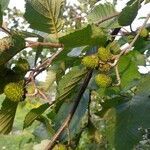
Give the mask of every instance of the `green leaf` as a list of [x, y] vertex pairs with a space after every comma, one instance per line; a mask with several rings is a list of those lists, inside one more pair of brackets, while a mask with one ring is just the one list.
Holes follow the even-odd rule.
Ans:
[[123, 103], [127, 102], [129, 100], [127, 98], [123, 98], [119, 96], [111, 99], [108, 99], [104, 102], [101, 103], [102, 109], [98, 114], [98, 116], [103, 117], [107, 111], [111, 108], [112, 108], [116, 107]]
[[28, 150], [33, 148], [34, 137], [31, 133], [27, 132], [23, 132], [23, 134], [21, 131], [21, 134], [16, 134], [4, 135], [0, 135], [0, 149], [3, 150], [5, 148], [7, 150], [20, 150], [20, 149], [24, 150]]
[[[95, 6], [88, 15], [87, 17], [90, 24], [91, 23], [96, 23], [96, 24], [103, 21], [104, 22], [100, 24], [101, 27], [105, 27], [106, 29], [106, 27], [113, 28], [119, 27], [119, 25], [116, 18], [115, 18], [118, 14], [118, 13], [115, 9], [114, 5], [113, 5], [110, 3], [106, 3], [104, 4], [100, 4]], [[109, 18], [111, 19], [106, 20], [108, 21], [104, 21], [106, 19]], [[111, 17], [113, 16], [116, 16], [112, 18]]]
[[61, 14], [62, 16], [61, 10], [64, 3], [64, 0], [26, 0], [26, 11], [24, 15], [25, 19], [30, 23], [31, 28], [48, 33], [57, 34], [62, 28], [62, 23]]
[[136, 81], [141, 78], [139, 71], [138, 73], [138, 69], [136, 61], [131, 57], [134, 57], [130, 54], [127, 55], [123, 56], [122, 56], [118, 64], [119, 73], [121, 78], [121, 86], [122, 90], [124, 88], [126, 88], [132, 84], [134, 84], [132, 83]]
[[122, 11], [118, 19], [119, 24], [122, 26], [127, 26], [131, 24], [137, 15], [138, 11], [138, 10], [140, 6], [139, 0], [133, 0], [135, 1], [131, 0], [130, 4], [129, 2], [128, 4]]
[[55, 132], [55, 130], [54, 130], [49, 122], [49, 120], [45, 117], [41, 115], [38, 119], [37, 117], [37, 120], [43, 123], [46, 128], [47, 132], [51, 135], [53, 135]]
[[106, 133], [111, 149], [115, 148], [117, 150], [132, 150], [135, 145], [141, 140], [144, 133], [144, 129], [146, 129], [150, 127], [150, 116], [149, 118], [150, 110], [150, 76], [146, 76], [148, 77], [143, 78], [139, 84], [137, 88], [138, 89], [134, 97], [130, 101], [119, 106], [114, 109], [110, 110], [105, 117], [106, 121]]
[[88, 71], [84, 68], [81, 68], [77, 66], [75, 67], [73, 67], [67, 74], [63, 76], [58, 85], [57, 94], [56, 99], [60, 101], [64, 99], [69, 97], [72, 93], [73, 92], [74, 94], [75, 90], [75, 89], [80, 81], [82, 80], [87, 72]]
[[48, 104], [50, 103], [46, 103], [42, 105], [37, 108], [32, 109], [26, 116], [24, 122], [23, 128], [27, 128], [28, 127], [39, 117], [40, 117], [41, 114], [44, 113], [46, 109], [48, 109], [50, 105]]
[[9, 38], [12, 38], [12, 45], [8, 50], [4, 50], [4, 51], [0, 53], [0, 65], [4, 65], [5, 64], [18, 53], [25, 48], [25, 40], [23, 36], [23, 35], [20, 34], [16, 32], [17, 33], [12, 33], [12, 37]]
[[[81, 99], [79, 104], [69, 126], [70, 133], [70, 137], [73, 138], [80, 132], [85, 124], [84, 125], [85, 121], [83, 124], [83, 118], [87, 110], [88, 105], [89, 101], [89, 92], [87, 89], [83, 95], [82, 99]], [[65, 101], [60, 108], [57, 114], [54, 119], [55, 127], [57, 129], [59, 128], [65, 119], [68, 115], [71, 109], [72, 109], [72, 104], [73, 106], [74, 101]], [[66, 140], [67, 140], [67, 133], [66, 131], [61, 135], [61, 139]]]
[[6, 134], [10, 133], [10, 132], [12, 129], [13, 124], [16, 112], [16, 111], [18, 104], [18, 103], [13, 102], [6, 98], [3, 102], [2, 105], [0, 112], [0, 134]]
[[3, 12], [7, 7], [9, 3], [10, 0], [1, 0], [0, 3], [0, 26], [2, 26], [3, 16]]
[[40, 85], [40, 89], [41, 87], [46, 93], [49, 89], [50, 91], [50, 87], [51, 88], [53, 84], [56, 79], [56, 71], [50, 68], [47, 73], [46, 80], [46, 81], [41, 84], [43, 85]]
[[75, 30], [75, 31], [71, 33], [66, 35], [59, 38], [60, 43], [63, 43], [65, 47], [72, 48], [79, 47], [87, 45], [97, 45], [104, 46], [104, 45], [106, 42], [107, 38], [107, 34], [100, 28], [93, 25], [89, 25], [81, 29], [77, 30]]
[[84, 129], [80, 137], [79, 142], [77, 146], [77, 150], [89, 150], [93, 149], [95, 150], [99, 150], [103, 149], [103, 146], [101, 146], [105, 144], [103, 143], [102, 142], [101, 136], [102, 138], [102, 136], [100, 132], [96, 129], [92, 123], [89, 123], [87, 127], [85, 128]]
[[132, 57], [133, 61], [135, 61], [137, 65], [144, 65], [142, 66], [146, 65], [145, 56], [146, 55], [142, 54], [136, 50], [132, 50], [134, 51], [130, 52], [130, 54]]

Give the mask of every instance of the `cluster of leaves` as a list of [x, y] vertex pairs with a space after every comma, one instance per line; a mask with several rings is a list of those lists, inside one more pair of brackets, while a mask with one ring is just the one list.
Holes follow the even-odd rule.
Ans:
[[[107, 71], [114, 82], [116, 78], [119, 74], [121, 83], [115, 86], [98, 86], [95, 82], [95, 76], [100, 72], [104, 72], [104, 65], [112, 65], [117, 57], [121, 52], [120, 47], [127, 43], [131, 43], [138, 32], [130, 32], [123, 35], [118, 39], [114, 39], [115, 30], [120, 31], [122, 27], [131, 25], [137, 15], [143, 1], [139, 0], [130, 0], [124, 9], [120, 13], [116, 11], [115, 6], [109, 3], [94, 5], [95, 0], [86, 0], [81, 2], [86, 5], [77, 9], [83, 10], [89, 3], [91, 8], [86, 15], [87, 22], [83, 22], [72, 7], [65, 7], [65, 0], [26, 0], [24, 17], [33, 30], [33, 34], [22, 30], [19, 33], [11, 28], [10, 32], [5, 29], [11, 39], [12, 44], [8, 43], [2, 38], [0, 42], [0, 58], [1, 80], [7, 73], [2, 68], [6, 68], [14, 72], [15, 76], [12, 76], [12, 80], [17, 78], [17, 82], [24, 79], [26, 72], [29, 71], [29, 66], [23, 63], [23, 65], [16, 63], [16, 68], [12, 65], [15, 55], [20, 56], [21, 51], [26, 48], [25, 42], [26, 38], [37, 37], [39, 42], [47, 44], [52, 43], [61, 43], [60, 49], [56, 47], [49, 48], [39, 45], [32, 50], [35, 52], [34, 66], [38, 65], [38, 59], [43, 60], [47, 54], [53, 55], [60, 50], [63, 44], [63, 49], [60, 54], [56, 57], [48, 68], [47, 79], [42, 87], [45, 92], [50, 93], [51, 87], [55, 88], [55, 99], [53, 103], [42, 101], [39, 106], [30, 110], [23, 119], [22, 129], [26, 130], [33, 126], [36, 121], [40, 122], [44, 126], [45, 136], [38, 134], [40, 141], [52, 138], [68, 116], [72, 115], [70, 122], [61, 133], [57, 139], [61, 142], [54, 147], [54, 149], [104, 149], [128, 150], [138, 147], [137, 145], [142, 139], [145, 132], [150, 126], [150, 121], [149, 116], [150, 106], [149, 102], [150, 96], [150, 84], [149, 86], [150, 78], [149, 74], [143, 75], [138, 72], [138, 65], [146, 65], [144, 54], [145, 50], [149, 50], [149, 27], [147, 27], [146, 32], [140, 34], [137, 40], [134, 44], [133, 50], [126, 54], [119, 57], [118, 64], [117, 75], [115, 67], [111, 66], [111, 70]], [[0, 89], [5, 96], [0, 111], [0, 134], [9, 134], [12, 130], [17, 107], [25, 103], [29, 103], [27, 98], [22, 95], [21, 97], [25, 102], [16, 101], [10, 99], [18, 94], [11, 91], [9, 99], [7, 93]], [[0, 28], [4, 29], [3, 25], [4, 23], [3, 14], [9, 3], [9, 0], [0, 0]], [[65, 10], [71, 13], [70, 18], [75, 21], [75, 26], [68, 26], [69, 22], [66, 22], [67, 28], [63, 25], [66, 18], [62, 17]], [[89, 59], [87, 68], [83, 60], [89, 56], [94, 56], [98, 53], [99, 57], [93, 67], [92, 63], [96, 60]], [[105, 59], [102, 55], [106, 56], [108, 51], [105, 49], [102, 54], [98, 47], [106, 47], [113, 55], [113, 57]], [[29, 135], [26, 142], [27, 150], [34, 145], [28, 140], [34, 141], [33, 136]], [[27, 83], [31, 81], [26, 80], [23, 90], [29, 87]], [[89, 82], [86, 78], [92, 71], [92, 75]], [[47, 145], [49, 141], [41, 142], [42, 147]], [[103, 83], [104, 78], [98, 78], [99, 82]], [[43, 129], [37, 127], [36, 132]], [[22, 141], [22, 136], [17, 138]], [[73, 112], [71, 108], [76, 108]], [[150, 1], [144, 1], [145, 4]], [[35, 97], [30, 99], [34, 101]], [[38, 145], [34, 147], [40, 147]], [[10, 137], [5, 137], [9, 139]]]

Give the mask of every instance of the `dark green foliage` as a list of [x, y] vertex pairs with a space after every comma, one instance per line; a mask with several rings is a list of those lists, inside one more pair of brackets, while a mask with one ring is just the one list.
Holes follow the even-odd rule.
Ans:
[[30, 66], [27, 60], [25, 59], [19, 58], [19, 59], [16, 64], [16, 65], [13, 70], [14, 70], [16, 74], [23, 75], [24, 76], [27, 72], [28, 70], [29, 72]]
[[150, 76], [144, 77], [137, 87], [137, 91], [134, 97], [130, 101], [119, 106], [114, 109], [111, 110], [106, 116], [106, 125], [107, 123], [106, 129], [106, 133], [112, 149], [113, 147], [117, 150], [123, 149], [121, 150], [132, 149], [137, 144], [139, 140], [142, 140], [142, 137], [144, 133], [144, 129], [145, 129], [149, 128], [150, 124], [149, 120], [150, 102], [149, 103], [150, 97], [149, 98], [150, 89], [149, 83], [150, 81]]
[[47, 109], [48, 109], [50, 105], [48, 104], [50, 103], [46, 103], [42, 105], [37, 108], [32, 109], [26, 116], [24, 122], [23, 128], [26, 128], [30, 126], [35, 120], [39, 118], [40, 120], [40, 115]]
[[75, 31], [71, 33], [66, 35], [59, 38], [60, 43], [63, 43], [65, 47], [71, 48], [83, 46], [90, 45], [98, 45], [103, 46], [105, 43], [107, 39], [107, 33], [102, 29], [94, 25], [89, 25], [81, 29]]
[[1, 51], [0, 58], [0, 66], [3, 65], [4, 65], [14, 56], [23, 49], [25, 48], [25, 40], [23, 36], [24, 35], [19, 34], [21, 33], [14, 32], [13, 34], [12, 32], [12, 38], [11, 36], [12, 42], [12, 46], [8, 49], [2, 52]]
[[[25, 150], [34, 149], [44, 149], [50, 141], [49, 140], [53, 141], [53, 137], [56, 145], [54, 149], [99, 150], [104, 149], [113, 150], [133, 150], [140, 140], [148, 136], [147, 130], [150, 126], [150, 101], [150, 79], [149, 75], [140, 74], [138, 70], [139, 65], [146, 66], [149, 62], [149, 38], [148, 32], [150, 30], [147, 24], [137, 39], [139, 29], [136, 31], [127, 32], [120, 27], [131, 25], [137, 15], [139, 8], [149, 1], [139, 0], [130, 0], [122, 11], [119, 14], [115, 9], [116, 0], [112, 4], [108, 3], [98, 3], [94, 5], [95, 0], [82, 0], [81, 5], [75, 6], [65, 5], [65, 0], [26, 0], [25, 9], [25, 13], [20, 12], [16, 8], [5, 11], [10, 0], [0, 0], [0, 24], [1, 30], [7, 36], [0, 38], [0, 103], [1, 107], [0, 112], [0, 134], [9, 134], [11, 131], [11, 136], [7, 136], [0, 135], [0, 149], [21, 149]], [[120, 52], [127, 43], [131, 43], [131, 47], [124, 53]], [[27, 28], [26, 21], [29, 23], [32, 30], [31, 34]], [[46, 78], [37, 76], [44, 71]], [[24, 16], [25, 20], [20, 25], [19, 21]], [[8, 18], [5, 25], [2, 18]], [[29, 133], [28, 138], [22, 134]], [[147, 139], [143, 139], [147, 146]], [[146, 15], [144, 17], [138, 19], [146, 19]], [[66, 119], [69, 123], [63, 123]], [[39, 78], [43, 80], [39, 82]]]
[[16, 111], [18, 103], [10, 101], [7, 97], [3, 102], [2, 105], [0, 112], [0, 123], [1, 121], [0, 126], [0, 134], [7, 134], [11, 132], [13, 124]]
[[140, 6], [139, 0], [135, 0], [133, 1], [131, 0], [130, 4], [129, 2], [128, 4], [122, 11], [120, 15], [119, 16], [118, 21], [121, 26], [126, 26], [131, 24], [135, 18], [138, 12], [138, 10]]

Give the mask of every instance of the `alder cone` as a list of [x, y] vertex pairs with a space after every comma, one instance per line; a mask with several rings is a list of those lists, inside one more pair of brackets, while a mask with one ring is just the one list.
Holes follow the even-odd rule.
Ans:
[[106, 62], [110, 60], [112, 56], [112, 55], [109, 49], [102, 47], [101, 46], [98, 50], [98, 56], [101, 61]]
[[95, 76], [95, 81], [98, 86], [103, 87], [109, 87], [110, 86], [112, 82], [112, 78], [105, 74], [99, 74]]
[[11, 82], [7, 84], [4, 89], [4, 93], [9, 100], [16, 102], [22, 101], [23, 100], [24, 92], [23, 87], [21, 82], [19, 83]]
[[100, 71], [103, 72], [108, 72], [111, 68], [112, 67], [108, 64], [101, 64], [99, 68]]
[[149, 32], [148, 31], [146, 28], [143, 28], [140, 33], [140, 36], [144, 38], [147, 37], [148, 37]]
[[97, 55], [89, 55], [91, 56], [86, 56], [82, 59], [82, 63], [85, 67], [89, 68], [93, 68], [93, 69], [97, 67], [99, 63], [99, 57], [98, 59]]

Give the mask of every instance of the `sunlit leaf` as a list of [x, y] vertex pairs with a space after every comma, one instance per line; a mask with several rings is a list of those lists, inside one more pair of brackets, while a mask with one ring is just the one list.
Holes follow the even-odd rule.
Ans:
[[114, 17], [117, 17], [119, 13], [116, 11], [114, 5], [113, 5], [110, 3], [104, 3], [106, 4], [101, 4], [94, 6], [94, 7], [88, 15], [87, 17], [90, 24], [91, 23], [96, 23], [96, 24], [100, 23], [99, 26], [104, 27], [114, 28], [119, 27], [119, 25], [116, 18]]
[[6, 98], [3, 102], [2, 105], [0, 112], [0, 134], [6, 134], [10, 133], [10, 132], [12, 129], [13, 124], [15, 116], [18, 103], [10, 101], [10, 100]]
[[126, 26], [131, 24], [135, 18], [138, 12], [138, 10], [140, 6], [139, 0], [133, 0], [135, 1], [131, 0], [131, 2], [128, 2], [128, 4], [122, 11], [118, 19], [120, 25], [122, 26]]
[[93, 25], [89, 25], [81, 29], [77, 30], [75, 30], [75, 31], [71, 33], [66, 35], [59, 38], [60, 43], [63, 43], [65, 47], [72, 48], [84, 46], [89, 45], [98, 45], [103, 46], [105, 43], [107, 39], [107, 35], [104, 31], [104, 30], [99, 27], [97, 27]]
[[24, 122], [23, 128], [27, 128], [28, 127], [39, 117], [40, 117], [41, 114], [44, 113], [46, 109], [48, 109], [50, 105], [48, 104], [50, 103], [46, 103], [42, 105], [37, 108], [32, 109], [26, 116]]
[[56, 34], [61, 30], [62, 26], [62, 18], [61, 20], [62, 12], [61, 14], [62, 7], [64, 3], [64, 0], [26, 0], [26, 11], [24, 15], [25, 19], [30, 23], [31, 28], [48, 33], [52, 33]]

